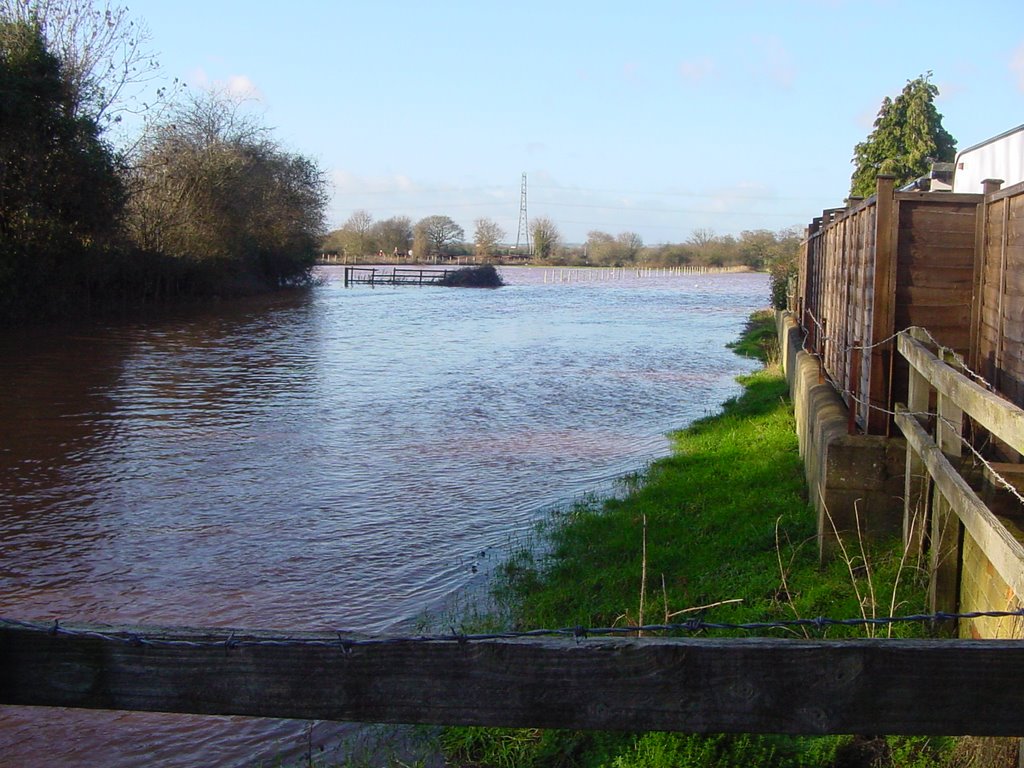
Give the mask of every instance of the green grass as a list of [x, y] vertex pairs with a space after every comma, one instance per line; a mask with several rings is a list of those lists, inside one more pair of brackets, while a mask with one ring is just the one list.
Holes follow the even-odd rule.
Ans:
[[750, 318], [740, 338], [727, 346], [738, 354], [760, 360], [770, 366], [776, 363], [779, 357], [779, 345], [774, 310], [765, 309], [754, 313]]
[[[786, 384], [777, 364], [742, 378], [743, 395], [724, 404], [723, 411], [673, 435], [671, 455], [652, 464], [646, 471], [625, 479], [622, 497], [580, 503], [545, 520], [538, 533], [540, 542], [514, 550], [498, 572], [494, 589], [496, 610], [478, 621], [517, 628], [630, 625], [682, 621], [695, 615], [721, 624], [820, 617], [847, 618], [922, 611], [925, 596], [921, 578], [902, 564], [900, 542], [846, 542], [850, 557], [819, 568], [813, 513], [809, 507]], [[660, 733], [620, 734], [557, 731], [449, 728], [441, 738], [447, 754], [457, 764], [479, 766], [568, 766], [620, 768], [668, 768], [673, 766], [908, 766], [936, 764], [947, 743], [943, 740], [897, 739], [868, 742], [847, 737], [699, 736]], [[737, 349], [764, 359], [772, 355], [775, 330], [771, 313], [754, 315]], [[864, 636], [875, 630], [830, 627], [820, 630], [775, 629], [761, 634], [825, 637]], [[922, 627], [896, 624], [892, 636], [920, 635]], [[747, 632], [721, 631], [725, 636], [747, 636]]]

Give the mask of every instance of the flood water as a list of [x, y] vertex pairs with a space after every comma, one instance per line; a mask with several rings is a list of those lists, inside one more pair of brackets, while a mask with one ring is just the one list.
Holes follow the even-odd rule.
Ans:
[[[0, 616], [16, 619], [92, 623], [398, 632], [457, 593], [496, 561], [510, 539], [524, 532], [549, 509], [586, 492], [606, 490], [614, 478], [667, 451], [666, 432], [707, 414], [739, 390], [733, 378], [754, 365], [726, 350], [751, 311], [767, 304], [767, 278], [756, 274], [650, 276], [552, 283], [550, 270], [503, 269], [508, 286], [498, 290], [342, 287], [341, 268], [327, 268], [324, 284], [310, 291], [224, 305], [160, 319], [0, 333]], [[0, 707], [0, 764], [23, 766], [242, 766], [299, 754], [306, 745], [305, 725], [300, 722]], [[315, 737], [327, 742], [345, 729], [322, 724]]]

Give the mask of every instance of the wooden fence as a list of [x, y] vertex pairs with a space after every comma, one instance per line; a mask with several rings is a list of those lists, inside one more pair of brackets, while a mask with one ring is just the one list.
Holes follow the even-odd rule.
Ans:
[[848, 208], [828, 209], [808, 227], [799, 270], [796, 312], [807, 335], [807, 347], [821, 357], [823, 372], [837, 385], [860, 430], [868, 434], [889, 434], [892, 402], [905, 399], [906, 368], [894, 358], [894, 332], [915, 325], [927, 327], [940, 342], [966, 355], [970, 351], [972, 298], [974, 288], [978, 206], [983, 203], [984, 195], [895, 191], [893, 177], [879, 176], [876, 195], [866, 200], [852, 199]]
[[[985, 181], [982, 195], [896, 191], [891, 178], [879, 177], [876, 195], [867, 200], [851, 200], [847, 208], [826, 210], [807, 230], [793, 310], [805, 334], [805, 348], [818, 356], [821, 376], [830, 381], [849, 409], [848, 432], [889, 436], [897, 425], [909, 444], [903, 516], [904, 535], [914, 551], [930, 558], [932, 604], [936, 610], [1000, 610], [1017, 608], [1024, 593], [1024, 500], [1013, 484], [1024, 486], [1024, 449], [1016, 406], [1024, 406], [1024, 183], [1002, 190], [998, 180]], [[969, 631], [980, 637], [1024, 637], [1020, 622], [972, 622]], [[831, 467], [841, 446], [837, 440], [822, 450], [819, 465]], [[989, 389], [956, 374], [956, 370], [979, 373]], [[875, 502], [867, 513], [888, 520], [891, 511]], [[915, 414], [931, 412], [934, 439]], [[921, 326], [927, 333], [899, 333], [899, 355], [894, 349], [898, 332]], [[834, 482], [823, 469], [816, 481], [827, 489]], [[926, 351], [932, 342], [943, 351], [939, 357]], [[873, 463], [881, 467], [885, 458], [878, 452]], [[907, 404], [895, 419], [896, 403]]]
[[[929, 348], [930, 336], [916, 328], [898, 335], [899, 353], [909, 363], [908, 404], [898, 404], [896, 422], [907, 441], [904, 528], [905, 539], [916, 552], [928, 549], [931, 609], [937, 611], [1018, 609], [1024, 590], [1024, 545], [978, 494], [993, 496], [983, 490], [985, 483], [1010, 482], [993, 476], [991, 463], [987, 473], [971, 472], [976, 489], [958, 467], [965, 447], [963, 428], [966, 419], [1019, 452], [1024, 452], [1024, 411], [965, 376], [960, 361], [946, 353], [944, 360]], [[1019, 627], [990, 627], [987, 636], [1010, 635], [1021, 637]], [[987, 589], [979, 580], [996, 579], [1000, 587], [995, 590]], [[965, 567], [965, 553], [978, 552], [972, 567]], [[934, 418], [924, 418], [935, 400]], [[934, 437], [927, 432], [928, 422], [934, 422]], [[1024, 507], [1017, 507], [1016, 516], [1024, 515]], [[991, 605], [993, 594], [1000, 605]]]
[[421, 641], [412, 639], [366, 642], [333, 634], [277, 635], [207, 630], [112, 629], [108, 627], [65, 627], [55, 632], [0, 622], [0, 704], [397, 723], [423, 723], [588, 729], [811, 734], [850, 733], [1024, 735], [1019, 705], [1024, 679], [1024, 643], [1005, 641], [678, 639]]
[[[620, 639], [366, 640], [333, 634], [292, 633], [286, 637], [261, 632], [154, 628], [64, 627], [52, 630], [0, 621], [0, 704], [389, 722], [703, 732], [971, 734], [1024, 736], [1019, 704], [1024, 682], [1024, 645], [1018, 641], [941, 640]], [[909, 444], [905, 522], [908, 538], [931, 553], [934, 575], [931, 591], [935, 608], [974, 608], [961, 553], [983, 552], [985, 565], [969, 569], [997, 575], [1009, 607], [1018, 607], [1024, 584], [1024, 548], [955, 467], [965, 414], [996, 438], [1014, 461], [1024, 452], [1024, 413], [958, 373], [910, 332], [899, 334], [900, 360], [894, 359], [895, 331], [921, 324], [942, 344], [980, 363], [997, 388], [1019, 403], [1024, 370], [1024, 185], [1000, 192], [991, 184], [984, 195], [895, 192], [891, 179], [882, 177], [875, 198], [826, 212], [808, 232], [796, 301], [809, 348], [821, 354], [824, 372], [838, 384], [863, 431], [886, 434], [894, 396], [908, 404], [895, 417]], [[916, 414], [928, 413], [933, 389], [938, 407], [934, 439]]]
[[1017, 404], [1024, 404], [1024, 183], [1002, 190], [994, 182], [987, 185], [985, 198], [979, 213], [976, 278], [977, 290], [971, 326], [974, 331], [971, 365], [994, 385], [995, 389]]

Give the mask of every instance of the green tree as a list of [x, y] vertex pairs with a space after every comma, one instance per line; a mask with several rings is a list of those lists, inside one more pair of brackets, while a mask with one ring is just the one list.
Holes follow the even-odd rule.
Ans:
[[894, 99], [884, 98], [874, 125], [874, 129], [865, 141], [856, 145], [852, 162], [856, 166], [851, 178], [851, 196], [869, 197], [876, 191], [876, 177], [880, 174], [893, 174], [896, 178], [896, 187], [901, 186], [929, 172], [933, 161], [952, 162], [955, 156], [956, 140], [942, 127], [942, 117], [933, 104], [939, 92], [937, 86], [930, 82], [931, 72], [907, 82], [901, 94]]
[[89, 266], [108, 247], [117, 233], [124, 202], [124, 189], [119, 164], [109, 146], [102, 141], [96, 120], [75, 112], [75, 95], [58, 57], [48, 51], [40, 27], [34, 23], [0, 20], [0, 230], [0, 314], [11, 316], [52, 308], [71, 299]]

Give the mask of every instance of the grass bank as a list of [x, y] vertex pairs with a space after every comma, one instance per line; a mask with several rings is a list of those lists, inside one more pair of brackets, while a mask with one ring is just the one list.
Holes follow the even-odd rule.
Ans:
[[[724, 404], [721, 412], [672, 435], [672, 454], [624, 481], [620, 497], [576, 504], [544, 521], [533, 544], [516, 549], [497, 573], [494, 589], [495, 609], [473, 621], [519, 629], [576, 625], [596, 627], [679, 621], [695, 616], [722, 624], [818, 617], [847, 618], [917, 612], [924, 606], [922, 578], [903, 562], [900, 542], [847, 542], [848, 557], [819, 568], [813, 512], [809, 509], [786, 383], [778, 365], [768, 362], [762, 370], [740, 379], [744, 393]], [[660, 733], [632, 734], [466, 728], [449, 728], [441, 738], [447, 755], [454, 764], [481, 766], [566, 766], [622, 768], [677, 768], [681, 766], [918, 766], [943, 764], [952, 742], [941, 739], [798, 738], [763, 736], [696, 736]], [[736, 349], [769, 357], [775, 336], [773, 315], [754, 315]], [[918, 626], [903, 625], [875, 630], [833, 626], [820, 631], [779, 628], [761, 634], [831, 637], [872, 634], [902, 636], [923, 631]], [[750, 633], [718, 632], [741, 637]]]

